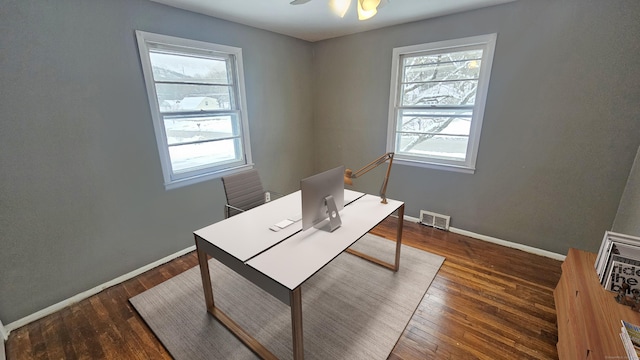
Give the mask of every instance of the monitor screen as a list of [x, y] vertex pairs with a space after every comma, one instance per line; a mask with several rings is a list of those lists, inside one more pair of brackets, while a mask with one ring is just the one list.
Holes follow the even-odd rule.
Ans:
[[[300, 182], [302, 202], [302, 229], [306, 230], [319, 224], [330, 217], [325, 198], [332, 196], [336, 212], [342, 210], [344, 206], [344, 176], [345, 166], [340, 166], [301, 180]], [[331, 232], [335, 229], [332, 225]]]

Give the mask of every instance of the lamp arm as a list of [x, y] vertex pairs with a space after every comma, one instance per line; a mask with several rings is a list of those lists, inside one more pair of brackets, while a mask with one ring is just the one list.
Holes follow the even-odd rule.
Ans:
[[[390, 163], [392, 162], [394, 154], [393, 152], [389, 152], [385, 154], [374, 160], [370, 163], [366, 165], [362, 168], [356, 171], [351, 173], [350, 178], [356, 178], [366, 173], [380, 165], [390, 159]], [[388, 177], [390, 168], [390, 165], [387, 173], [387, 177]]]
[[388, 152], [373, 161], [357, 171], [353, 172], [348, 169], [345, 172], [345, 177], [351, 179], [356, 178], [366, 173], [380, 165], [389, 160], [389, 162], [384, 180], [382, 184], [380, 192], [381, 202], [385, 204], [387, 203], [386, 192], [394, 155], [394, 152]]

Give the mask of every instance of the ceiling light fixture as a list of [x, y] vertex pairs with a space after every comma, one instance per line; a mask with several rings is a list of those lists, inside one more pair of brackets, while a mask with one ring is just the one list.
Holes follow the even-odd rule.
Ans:
[[[390, 0], [356, 0], [358, 19], [362, 21], [369, 19], [376, 15], [379, 8], [387, 4]], [[344, 17], [351, 5], [352, 1], [350, 0], [329, 0], [329, 5], [333, 12], [342, 18]], [[292, 5], [300, 5], [308, 2], [311, 0], [294, 0], [289, 3]]]
[[[358, 19], [362, 21], [367, 20], [371, 18], [377, 14], [377, 5], [373, 8], [371, 3], [374, 1], [361, 0], [357, 0], [357, 9]], [[367, 4], [366, 3], [367, 8], [365, 10], [365, 1]]]
[[344, 17], [349, 8], [351, 4], [351, 0], [330, 0], [330, 6], [333, 11], [342, 18]]
[[375, 10], [380, 4], [380, 0], [359, 0], [363, 9], [363, 10], [368, 11]]

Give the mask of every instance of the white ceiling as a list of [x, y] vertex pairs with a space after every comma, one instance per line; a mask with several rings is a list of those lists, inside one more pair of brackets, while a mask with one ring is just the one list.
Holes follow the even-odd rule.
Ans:
[[517, 0], [390, 0], [387, 5], [379, 9], [377, 15], [371, 19], [364, 21], [358, 21], [356, 11], [356, 0], [352, 1], [351, 7], [343, 19], [336, 15], [329, 9], [329, 0], [313, 0], [303, 5], [289, 5], [290, 0], [151, 0], [159, 3], [200, 13], [270, 31], [310, 41], [316, 41], [419, 20], [511, 2]]

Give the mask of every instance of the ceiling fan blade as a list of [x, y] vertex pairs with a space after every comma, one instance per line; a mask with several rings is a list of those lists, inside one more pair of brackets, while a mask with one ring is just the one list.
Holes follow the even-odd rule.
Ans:
[[312, 0], [294, 0], [289, 3], [292, 5], [299, 5], [307, 3], [308, 2]]

